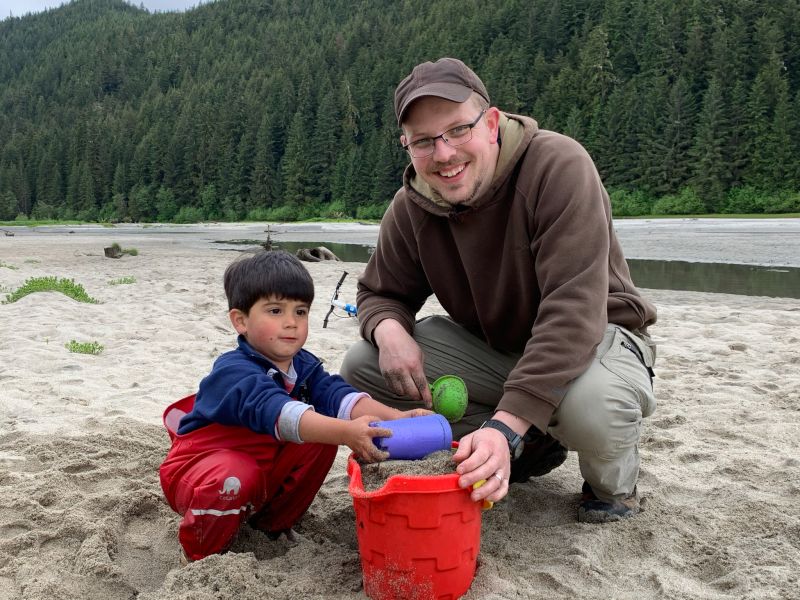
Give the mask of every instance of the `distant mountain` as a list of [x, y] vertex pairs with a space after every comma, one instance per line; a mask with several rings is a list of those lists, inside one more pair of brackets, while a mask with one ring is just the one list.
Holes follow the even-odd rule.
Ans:
[[288, 219], [317, 215], [379, 217], [398, 186], [406, 158], [399, 146], [392, 102], [393, 87], [416, 63], [446, 55], [462, 57], [484, 80], [495, 104], [506, 111], [532, 115], [543, 127], [561, 131], [581, 141], [594, 157], [619, 212], [800, 211], [800, 14], [795, 0], [756, 3], [749, 0], [470, 0], [433, 2], [418, 0], [220, 0], [183, 13], [150, 13], [118, 0], [77, 0], [53, 11], [0, 21], [0, 219], [27, 216], [113, 220]]

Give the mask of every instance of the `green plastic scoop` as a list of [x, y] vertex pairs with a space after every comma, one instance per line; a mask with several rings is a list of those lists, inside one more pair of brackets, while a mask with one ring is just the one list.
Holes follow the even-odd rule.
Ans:
[[443, 416], [451, 423], [455, 423], [463, 417], [468, 403], [468, 391], [465, 383], [460, 377], [452, 375], [445, 375], [435, 380], [430, 386], [432, 398], [433, 410], [437, 413]]

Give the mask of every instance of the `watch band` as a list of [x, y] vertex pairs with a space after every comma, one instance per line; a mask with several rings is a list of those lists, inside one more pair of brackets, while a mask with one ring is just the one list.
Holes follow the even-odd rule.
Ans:
[[521, 446], [524, 447], [524, 442], [523, 437], [518, 434], [506, 424], [496, 419], [489, 419], [482, 424], [480, 428], [490, 428], [495, 429], [502, 433], [506, 438], [508, 444], [510, 456], [512, 461], [516, 459], [521, 452]]

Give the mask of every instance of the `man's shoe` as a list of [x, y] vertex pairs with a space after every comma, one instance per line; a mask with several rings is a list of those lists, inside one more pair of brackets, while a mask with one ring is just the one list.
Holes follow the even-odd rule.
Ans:
[[525, 446], [521, 456], [517, 460], [511, 461], [511, 471], [508, 483], [519, 483], [527, 481], [531, 477], [538, 477], [550, 472], [565, 462], [568, 452], [557, 440], [548, 434], [542, 434], [536, 430], [535, 434], [530, 433], [536, 429], [532, 426], [525, 438]]
[[584, 481], [582, 491], [582, 497], [578, 513], [578, 521], [588, 523], [602, 523], [618, 521], [632, 517], [640, 511], [640, 505], [636, 487], [631, 494], [623, 499], [612, 502], [607, 502], [597, 498], [589, 484]]

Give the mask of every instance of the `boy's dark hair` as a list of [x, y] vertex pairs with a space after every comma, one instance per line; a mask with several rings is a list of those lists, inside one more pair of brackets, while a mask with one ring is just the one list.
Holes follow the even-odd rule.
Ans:
[[311, 304], [314, 297], [314, 287], [313, 280], [304, 265], [294, 256], [284, 251], [278, 250], [260, 252], [252, 256], [236, 260], [228, 266], [224, 274], [224, 287], [228, 302], [229, 310], [236, 308], [247, 314], [254, 304], [263, 298], [271, 296], [281, 299], [297, 300]]

